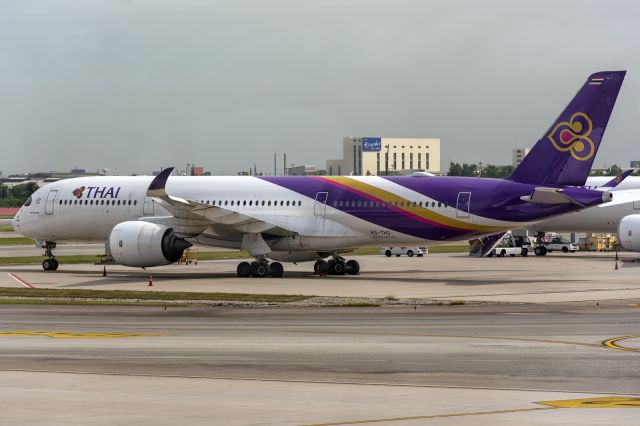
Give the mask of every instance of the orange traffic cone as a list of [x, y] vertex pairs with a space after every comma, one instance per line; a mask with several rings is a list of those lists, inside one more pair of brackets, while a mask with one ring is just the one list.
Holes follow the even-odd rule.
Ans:
[[151, 275], [150, 274], [148, 281], [148, 286], [153, 286], [153, 279]]

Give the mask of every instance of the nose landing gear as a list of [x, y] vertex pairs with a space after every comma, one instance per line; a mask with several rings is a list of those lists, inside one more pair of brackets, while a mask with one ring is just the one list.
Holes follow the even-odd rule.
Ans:
[[54, 271], [58, 269], [59, 263], [55, 258], [53, 251], [56, 246], [56, 242], [45, 241], [45, 251], [44, 256], [48, 257], [42, 262], [42, 266], [44, 270], [50, 271]]

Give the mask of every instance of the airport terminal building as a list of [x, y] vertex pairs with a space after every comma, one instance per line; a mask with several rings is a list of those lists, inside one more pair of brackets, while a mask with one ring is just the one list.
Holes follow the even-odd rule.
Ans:
[[343, 158], [339, 160], [327, 160], [326, 169], [328, 175], [409, 175], [414, 172], [424, 171], [440, 175], [440, 139], [434, 138], [391, 138], [369, 137], [344, 137], [343, 142]]

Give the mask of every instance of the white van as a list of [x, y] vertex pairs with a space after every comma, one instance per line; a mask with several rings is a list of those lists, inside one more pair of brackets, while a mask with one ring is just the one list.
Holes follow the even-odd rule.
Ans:
[[399, 258], [401, 255], [405, 255], [409, 257], [413, 257], [414, 255], [421, 258], [424, 254], [428, 253], [428, 247], [381, 247], [380, 253], [388, 257], [394, 255]]

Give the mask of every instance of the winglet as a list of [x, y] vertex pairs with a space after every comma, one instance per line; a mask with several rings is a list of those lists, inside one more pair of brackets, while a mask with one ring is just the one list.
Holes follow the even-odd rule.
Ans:
[[635, 168], [631, 168], [624, 171], [613, 179], [597, 188], [600, 189], [610, 189], [614, 188], [620, 184], [623, 181], [632, 173], [636, 170]]
[[175, 167], [168, 167], [161, 172], [153, 179], [148, 188], [147, 192], [147, 196], [152, 197], [160, 197], [168, 195], [165, 190], [166, 183], [169, 177], [173, 171]]

